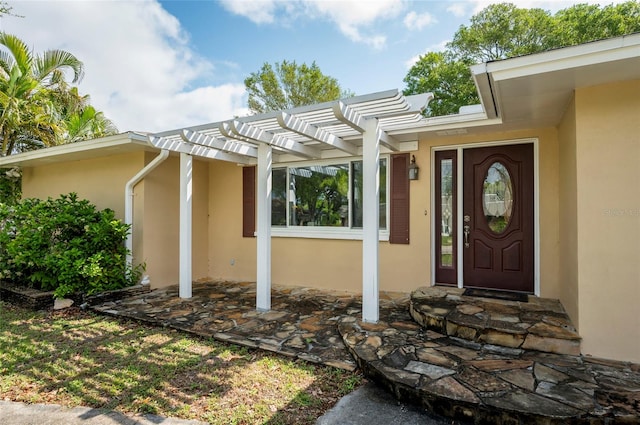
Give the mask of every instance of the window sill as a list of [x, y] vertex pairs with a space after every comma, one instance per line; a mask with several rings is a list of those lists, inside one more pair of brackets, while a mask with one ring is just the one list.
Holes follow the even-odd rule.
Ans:
[[[322, 239], [349, 240], [363, 240], [363, 233], [362, 229], [348, 229], [320, 227], [285, 228], [271, 227], [271, 237]], [[389, 230], [379, 230], [379, 241], [389, 241]]]

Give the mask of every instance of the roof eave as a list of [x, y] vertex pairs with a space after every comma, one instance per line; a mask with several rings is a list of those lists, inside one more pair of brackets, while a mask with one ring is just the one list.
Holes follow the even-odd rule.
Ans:
[[84, 141], [66, 144], [12, 155], [0, 158], [0, 168], [19, 167], [35, 165], [41, 163], [52, 163], [65, 161], [72, 156], [85, 153], [89, 158], [94, 153], [98, 156], [102, 156], [100, 153], [106, 150], [113, 150], [115, 154], [124, 146], [128, 145], [134, 147], [134, 150], [158, 150], [150, 144], [146, 135], [134, 132], [128, 132], [115, 135]]

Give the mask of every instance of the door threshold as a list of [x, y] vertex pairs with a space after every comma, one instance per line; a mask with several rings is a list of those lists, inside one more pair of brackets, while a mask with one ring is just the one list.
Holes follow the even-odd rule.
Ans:
[[496, 290], [473, 288], [466, 288], [462, 295], [464, 296], [477, 297], [489, 298], [503, 300], [507, 301], [522, 302], [528, 302], [528, 294], [520, 292], [512, 292]]

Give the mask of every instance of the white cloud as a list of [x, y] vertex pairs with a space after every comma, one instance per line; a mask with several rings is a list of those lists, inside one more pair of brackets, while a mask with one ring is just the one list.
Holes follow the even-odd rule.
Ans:
[[367, 31], [367, 27], [382, 19], [388, 19], [397, 16], [403, 9], [404, 5], [401, 0], [377, 0], [361, 1], [356, 0], [334, 1], [312, 0], [307, 2], [312, 8], [332, 21], [335, 22], [343, 34], [353, 41], [363, 43], [378, 49], [385, 47], [386, 39], [384, 35], [375, 32]]
[[79, 84], [80, 93], [91, 95], [92, 103], [114, 121], [120, 130], [156, 131], [230, 118], [235, 115], [245, 115], [247, 111], [244, 106], [245, 92], [242, 84], [196, 88], [192, 87], [196, 80], [213, 72], [213, 65], [193, 52], [188, 45], [188, 37], [177, 19], [168, 13], [156, 1], [138, 2], [22, 2], [13, 4], [14, 12], [26, 18], [2, 17], [2, 29], [20, 37], [37, 52], [55, 48], [66, 49], [85, 63], [85, 79]]
[[344, 0], [338, 1], [316, 0], [291, 0], [287, 1], [271, 0], [222, 0], [221, 5], [231, 12], [244, 17], [258, 24], [269, 23], [287, 22], [298, 16], [305, 16], [309, 19], [315, 19], [322, 18], [334, 23], [342, 34], [354, 42], [369, 45], [376, 49], [380, 49], [386, 46], [386, 37], [381, 32], [370, 29], [376, 22], [393, 18], [399, 15], [404, 9], [406, 5], [406, 0]]
[[420, 30], [429, 25], [436, 23], [437, 21], [431, 14], [427, 13], [418, 14], [414, 11], [412, 11], [406, 15], [403, 21], [405, 27], [411, 30]]
[[256, 24], [273, 23], [275, 19], [275, 15], [277, 3], [277, 0], [219, 0], [222, 6], [229, 11], [235, 14], [246, 17]]
[[464, 3], [455, 3], [448, 6], [446, 10], [451, 13], [456, 17], [461, 18], [466, 16], [467, 15], [467, 11], [466, 6]]

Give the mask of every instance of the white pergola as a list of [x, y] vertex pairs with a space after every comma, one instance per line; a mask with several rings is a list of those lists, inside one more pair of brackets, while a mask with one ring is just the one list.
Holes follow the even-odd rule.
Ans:
[[192, 293], [191, 254], [192, 238], [192, 156], [232, 162], [244, 165], [257, 165], [257, 233], [257, 310], [267, 311], [271, 309], [271, 211], [272, 167], [274, 163], [350, 156], [363, 156], [363, 273], [362, 280], [363, 302], [362, 320], [377, 323], [379, 316], [379, 161], [381, 149], [392, 152], [404, 151], [402, 144], [388, 133], [422, 125], [424, 119], [421, 113], [433, 97], [431, 93], [405, 97], [396, 90], [383, 92], [287, 110], [256, 115], [158, 133], [149, 136], [150, 141], [156, 148], [180, 153], [180, 251], [179, 296], [190, 299]]

